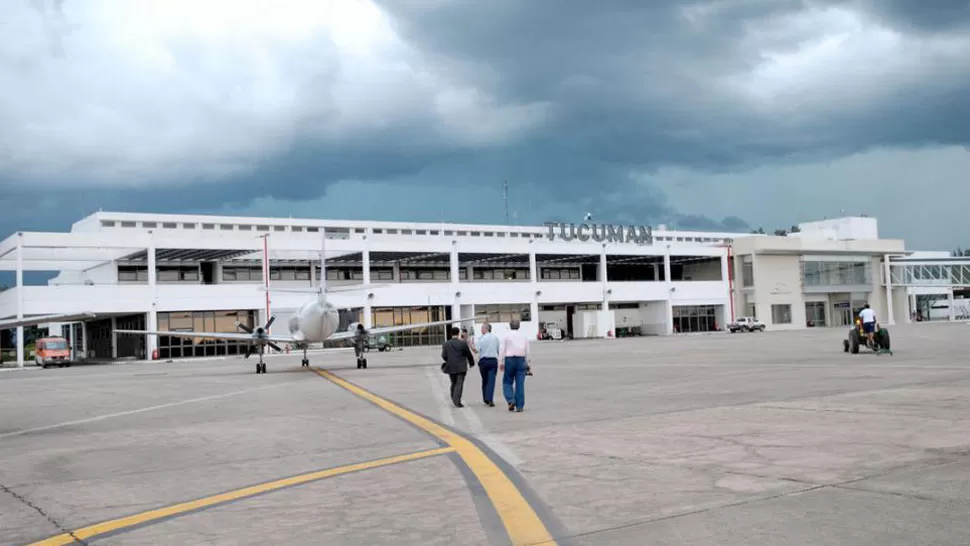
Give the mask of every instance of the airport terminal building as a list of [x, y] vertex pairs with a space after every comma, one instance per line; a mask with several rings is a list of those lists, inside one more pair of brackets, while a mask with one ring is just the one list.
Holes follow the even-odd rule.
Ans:
[[[213, 340], [112, 335], [115, 328], [236, 332], [235, 322], [256, 326], [275, 314], [278, 325], [313, 295], [273, 290], [315, 287], [324, 274], [327, 286], [361, 284], [367, 289], [329, 294], [328, 299], [342, 310], [346, 324], [360, 321], [370, 328], [475, 316], [501, 329], [515, 316], [530, 335], [559, 328], [571, 339], [720, 331], [737, 316], [756, 316], [771, 329], [843, 325], [860, 302], [869, 302], [884, 322], [910, 320], [919, 294], [952, 300], [955, 290], [970, 282], [970, 261], [913, 258], [901, 240], [879, 240], [875, 218], [848, 218], [800, 225], [801, 232], [782, 237], [744, 234], [675, 231], [657, 227], [576, 223], [517, 226], [352, 221], [98, 212], [75, 223], [69, 233], [18, 232], [0, 242], [0, 270], [16, 271], [16, 286], [0, 293], [0, 320], [53, 314], [94, 313], [96, 317], [64, 326], [78, 352], [89, 358], [177, 358], [240, 354], [240, 344]], [[394, 346], [434, 345], [444, 340], [443, 327], [394, 334]], [[45, 286], [23, 285], [24, 271], [58, 272]]]

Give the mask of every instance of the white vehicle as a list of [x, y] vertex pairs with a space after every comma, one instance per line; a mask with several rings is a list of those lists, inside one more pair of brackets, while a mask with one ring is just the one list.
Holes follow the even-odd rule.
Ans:
[[739, 331], [750, 332], [756, 331], [761, 332], [765, 332], [765, 325], [759, 321], [754, 317], [739, 317], [737, 320], [729, 324], [728, 329], [731, 333], [735, 333]]

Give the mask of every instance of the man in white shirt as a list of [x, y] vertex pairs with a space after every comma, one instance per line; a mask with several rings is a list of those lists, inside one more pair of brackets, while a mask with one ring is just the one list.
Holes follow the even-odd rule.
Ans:
[[863, 330], [867, 337], [870, 345], [871, 345], [875, 331], [876, 319], [875, 313], [867, 303], [860, 312], [860, 318], [862, 322]]
[[494, 407], [493, 397], [494, 393], [496, 376], [498, 368], [498, 361], [501, 343], [498, 337], [491, 332], [491, 325], [487, 322], [480, 327], [482, 335], [478, 340], [474, 349], [479, 353], [479, 359], [478, 364], [482, 379], [482, 386], [483, 402], [490, 407]]
[[499, 358], [501, 363], [500, 369], [504, 370], [503, 381], [503, 392], [509, 411], [522, 412], [524, 407], [524, 385], [526, 376], [530, 363], [529, 340], [520, 329], [520, 322], [517, 318], [510, 321], [510, 330], [502, 339]]

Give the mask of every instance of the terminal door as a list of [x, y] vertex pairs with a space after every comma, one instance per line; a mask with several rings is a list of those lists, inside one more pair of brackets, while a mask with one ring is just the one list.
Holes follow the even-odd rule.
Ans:
[[837, 302], [834, 306], [834, 326], [851, 326], [853, 322], [852, 308], [849, 302]]

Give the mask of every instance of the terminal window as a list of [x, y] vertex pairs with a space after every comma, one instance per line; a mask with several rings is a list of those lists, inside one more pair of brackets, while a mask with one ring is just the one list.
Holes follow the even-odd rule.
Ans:
[[772, 304], [771, 308], [772, 318], [772, 324], [792, 324], [791, 304]]
[[530, 306], [527, 304], [502, 304], [476, 305], [475, 310], [476, 316], [485, 316], [490, 322], [499, 323], [505, 323], [509, 322], [513, 319], [518, 319], [521, 321], [531, 321]]

